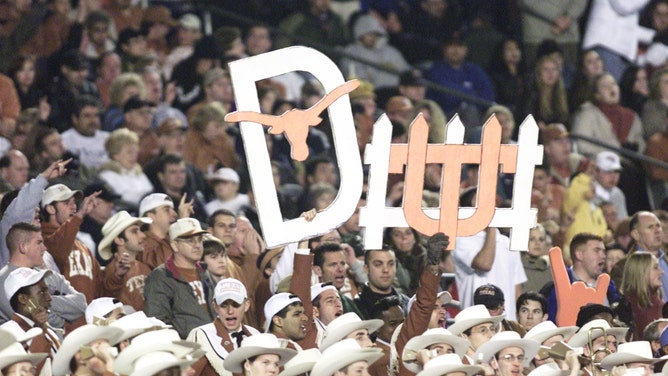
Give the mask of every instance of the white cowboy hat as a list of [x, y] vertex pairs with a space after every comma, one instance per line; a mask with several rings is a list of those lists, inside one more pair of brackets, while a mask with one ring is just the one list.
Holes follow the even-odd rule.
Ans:
[[297, 351], [290, 349], [286, 347], [288, 343], [286, 340], [280, 340], [272, 334], [266, 333], [261, 333], [244, 338], [240, 347], [231, 352], [224, 361], [223, 365], [226, 370], [235, 373], [243, 373], [243, 364], [248, 358], [265, 354], [274, 354], [279, 356], [279, 365], [281, 366], [298, 354]]
[[98, 251], [101, 257], [105, 260], [110, 260], [113, 256], [111, 252], [111, 246], [115, 238], [121, 234], [126, 229], [131, 226], [136, 224], [140, 226], [147, 225], [152, 223], [152, 219], [144, 217], [139, 218], [131, 216], [127, 211], [120, 211], [107, 220], [101, 230], [104, 237], [100, 242], [98, 247]]
[[420, 372], [422, 368], [417, 362], [409, 361], [408, 360], [415, 360], [415, 355], [419, 350], [428, 348], [429, 346], [440, 343], [444, 343], [452, 346], [456, 355], [463, 357], [467, 350], [471, 345], [469, 341], [463, 338], [454, 335], [446, 329], [442, 328], [434, 328], [426, 330], [422, 335], [411, 338], [405, 345], [402, 355], [402, 360], [406, 368], [412, 372], [416, 373]]
[[284, 365], [284, 370], [277, 376], [297, 376], [311, 371], [316, 362], [320, 360], [322, 356], [321, 352], [316, 348], [313, 348], [305, 350], [299, 351], [298, 354], [289, 361]]
[[49, 355], [46, 353], [26, 353], [26, 352], [21, 344], [16, 342], [0, 351], [0, 369], [3, 369], [9, 366], [18, 362], [31, 362], [34, 366], [41, 361]]
[[[38, 327], [31, 327], [28, 331], [24, 331], [16, 321], [11, 320], [0, 325], [0, 350], [3, 349], [13, 342], [25, 342], [38, 336], [43, 333], [42, 329]], [[3, 332], [7, 331], [8, 333]]]
[[86, 345], [96, 340], [103, 339], [108, 340], [111, 345], [115, 345], [119, 340], [123, 333], [122, 329], [116, 327], [108, 326], [84, 325], [69, 333], [64, 339], [59, 349], [53, 359], [52, 368], [54, 376], [61, 376], [70, 373], [70, 361], [79, 350], [82, 345]]
[[143, 355], [135, 359], [132, 365], [133, 366], [133, 370], [130, 376], [138, 376], [153, 375], [161, 371], [177, 366], [181, 367], [191, 365], [199, 359], [187, 354], [183, 359], [176, 356], [171, 352], [165, 351], [154, 351]]
[[153, 317], [147, 317], [143, 311], [138, 311], [133, 313], [132, 313], [118, 319], [108, 325], [121, 328], [124, 332], [119, 341], [123, 341], [135, 337], [148, 330], [163, 329], [168, 329], [173, 327]]
[[152, 330], [136, 336], [132, 341], [130, 345], [120, 352], [114, 363], [114, 370], [120, 374], [128, 374], [132, 373], [134, 362], [140, 357], [156, 351], [173, 353], [176, 358], [181, 359], [188, 355], [192, 355], [193, 351], [199, 349], [200, 345], [194, 342], [181, 340], [177, 331], [172, 329], [163, 329], [159, 330]]
[[370, 365], [382, 357], [383, 353], [381, 349], [377, 348], [361, 348], [355, 339], [345, 339], [334, 344], [324, 351], [321, 359], [314, 366], [309, 376], [332, 376], [335, 372], [356, 362], [365, 361]]
[[538, 341], [530, 339], [523, 339], [517, 332], [511, 331], [503, 331], [494, 335], [489, 341], [482, 344], [477, 350], [473, 358], [475, 359], [479, 359], [484, 363], [488, 363], [493, 356], [504, 348], [513, 347], [518, 347], [524, 350], [524, 358], [523, 366], [527, 367], [539, 350], [540, 344]]
[[[628, 330], [628, 328], [611, 327], [607, 321], [602, 319], [596, 319], [591, 321], [590, 321], [581, 327], [578, 332], [574, 334], [568, 342], [569, 345], [573, 347], [582, 347], [586, 345], [591, 337], [592, 341], [604, 334], [603, 330], [605, 330], [606, 335], [612, 335], [617, 338], [618, 342], [622, 342]], [[601, 330], [594, 330], [600, 328]]]
[[475, 326], [483, 323], [490, 322], [495, 325], [504, 319], [505, 315], [495, 316], [492, 317], [487, 309], [484, 305], [474, 305], [459, 312], [454, 319], [454, 323], [450, 326], [448, 328], [452, 334], [457, 335]]
[[380, 319], [362, 320], [354, 312], [349, 312], [337, 317], [328, 324], [324, 334], [324, 338], [320, 346], [320, 350], [324, 351], [333, 344], [343, 339], [348, 335], [360, 329], [367, 329], [370, 334], [374, 332], [383, 326], [384, 322]]
[[445, 355], [438, 356], [430, 360], [424, 365], [424, 369], [417, 374], [417, 376], [441, 376], [456, 372], [464, 372], [468, 376], [474, 375], [483, 371], [483, 367], [475, 365], [466, 365], [462, 364], [460, 355], [454, 354], [443, 354]]
[[540, 366], [531, 371], [527, 376], [566, 376], [571, 372], [568, 370], [561, 370], [557, 364], [553, 362], [547, 363]]
[[548, 339], [554, 336], [558, 335], [562, 335], [566, 341], [578, 330], [578, 326], [572, 326], [558, 327], [551, 321], [547, 320], [536, 325], [524, 335], [524, 339], [532, 339], [542, 343]]
[[654, 358], [653, 355], [650, 343], [647, 341], [635, 341], [619, 344], [617, 352], [607, 355], [601, 362], [601, 368], [608, 370], [612, 370], [613, 367], [629, 363], [652, 363], [652, 364], [667, 360], [668, 356], [664, 356], [660, 358]]

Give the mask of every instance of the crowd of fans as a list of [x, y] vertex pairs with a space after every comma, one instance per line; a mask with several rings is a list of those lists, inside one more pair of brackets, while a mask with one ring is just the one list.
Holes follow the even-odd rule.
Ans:
[[[648, 375], [662, 370], [668, 344], [668, 170], [627, 157], [635, 151], [668, 163], [668, 0], [461, 1], [457, 0], [292, 0], [196, 2], [173, 0], [6, 0], [0, 3], [0, 258], [0, 374], [5, 375], [380, 375], [572, 375], [601, 373]], [[316, 47], [336, 62], [347, 79], [358, 79], [361, 85], [349, 94], [358, 146], [336, 151], [328, 116], [307, 134], [308, 159], [296, 162], [288, 138], [265, 132], [275, 186], [284, 218], [310, 221], [335, 200], [338, 186], [337, 153], [363, 151], [382, 112], [391, 118], [393, 143], [406, 143], [409, 125], [420, 112], [429, 123], [429, 143], [444, 143], [446, 123], [457, 115], [466, 127], [466, 143], [480, 142], [484, 122], [494, 114], [502, 127], [501, 143], [514, 144], [522, 121], [531, 114], [537, 122], [544, 151], [543, 164], [535, 167], [531, 201], [539, 213], [525, 252], [510, 251], [507, 230], [488, 227], [467, 238], [439, 233], [428, 237], [411, 228], [386, 228], [383, 249], [364, 250], [358, 211], [338, 228], [322, 236], [270, 250], [264, 244], [239, 127], [224, 118], [236, 109], [228, 62], [296, 44]], [[279, 115], [294, 108], [309, 109], [326, 94], [319, 82], [306, 72], [291, 72], [256, 82], [261, 113]], [[567, 277], [595, 289], [603, 272], [612, 277], [603, 302], [578, 307], [558, 299], [547, 250], [560, 246]], [[459, 186], [461, 207], [477, 206], [478, 165], [464, 165]], [[442, 164], [425, 165], [424, 207], [439, 207]], [[388, 175], [387, 206], [400, 206], [403, 198], [403, 174]], [[511, 204], [513, 174], [499, 173], [497, 206]], [[255, 24], [241, 23], [228, 12], [257, 19]], [[577, 321], [563, 322], [564, 312], [572, 312]], [[609, 148], [586, 141], [586, 137], [604, 142]], [[366, 206], [364, 193], [356, 208]]]

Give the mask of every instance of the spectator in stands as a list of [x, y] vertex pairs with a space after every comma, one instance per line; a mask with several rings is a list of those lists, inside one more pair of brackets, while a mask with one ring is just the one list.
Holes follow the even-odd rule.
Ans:
[[112, 21], [109, 15], [103, 10], [93, 10], [87, 15], [84, 25], [84, 37], [82, 41], [81, 49], [85, 56], [90, 59], [98, 59], [104, 52], [111, 52], [116, 49], [116, 45], [114, 41], [111, 37], [111, 23]]
[[11, 150], [0, 159], [0, 172], [2, 179], [12, 190], [21, 188], [28, 180], [28, 174], [30, 167], [29, 163], [25, 155], [20, 150]]
[[144, 11], [139, 5], [133, 5], [130, 0], [112, 0], [104, 5], [104, 9], [109, 15], [113, 21], [112, 28], [112, 38], [117, 39], [119, 38], [121, 32], [129, 28], [140, 29]]
[[211, 305], [213, 292], [213, 287], [210, 280], [205, 277], [204, 270], [199, 261], [202, 254], [202, 242], [204, 233], [197, 220], [190, 218], [182, 218], [171, 225], [169, 233], [174, 253], [166, 261], [151, 272], [147, 278], [144, 291], [146, 314], [157, 318], [173, 326], [178, 331], [181, 338], [185, 339], [193, 328], [212, 322], [214, 315]]
[[420, 276], [426, 264], [426, 250], [420, 241], [419, 233], [410, 227], [396, 227], [385, 229], [384, 243], [394, 250], [397, 261], [397, 287], [408, 296], [414, 295], [419, 283]]
[[90, 95], [99, 100], [99, 92], [95, 84], [87, 79], [89, 72], [89, 65], [87, 60], [83, 54], [76, 50], [70, 50], [63, 54], [60, 63], [59, 75], [55, 77], [49, 88], [49, 102], [51, 106], [51, 112], [48, 121], [49, 125], [59, 130], [61, 133], [70, 128], [72, 115], [75, 115], [76, 99], [83, 95]]
[[136, 210], [142, 198], [147, 194], [153, 191], [153, 187], [138, 163], [139, 147], [139, 139], [136, 133], [126, 128], [121, 128], [111, 133], [105, 144], [105, 148], [111, 160], [101, 166], [99, 171], [98, 176], [112, 188], [114, 192], [120, 195], [123, 201], [122, 206]]
[[238, 158], [235, 152], [232, 141], [226, 132], [229, 125], [224, 119], [227, 112], [220, 103], [214, 102], [204, 106], [202, 109], [197, 112], [190, 125], [186, 137], [185, 151], [183, 156], [185, 160], [191, 163], [203, 173], [207, 173], [220, 167], [228, 167], [234, 169], [238, 167]]
[[343, 52], [359, 59], [381, 65], [390, 71], [390, 73], [346, 57], [339, 64], [345, 77], [350, 77], [354, 76], [369, 82], [379, 89], [389, 89], [398, 85], [398, 78], [396, 73], [402, 72], [410, 68], [403, 56], [396, 48], [389, 44], [387, 33], [376, 17], [369, 15], [363, 15], [356, 19], [353, 29], [354, 43], [347, 45]]
[[202, 84], [205, 73], [211, 69], [220, 65], [220, 60], [221, 54], [220, 49], [215, 40], [212, 36], [206, 36], [197, 41], [193, 52], [190, 56], [183, 60], [174, 67], [171, 78], [176, 84], [176, 98], [173, 106], [186, 113], [191, 106], [199, 101], [204, 97], [204, 93]]
[[109, 160], [104, 146], [109, 136], [108, 132], [100, 130], [100, 119], [99, 115], [100, 107], [99, 101], [95, 98], [90, 96], [82, 96], [77, 99], [73, 114], [71, 119], [73, 127], [62, 133], [62, 143], [68, 151], [78, 157], [81, 164], [94, 170]]
[[37, 84], [36, 60], [33, 56], [27, 55], [18, 55], [13, 60], [6, 74], [13, 80], [20, 103], [20, 108], [25, 109], [42, 105], [49, 105], [46, 101], [46, 93]]
[[173, 254], [172, 246], [169, 237], [169, 228], [177, 220], [177, 214], [174, 209], [174, 204], [172, 199], [168, 195], [160, 193], [154, 193], [147, 196], [140, 201], [139, 212], [140, 217], [147, 217], [151, 222], [145, 232], [146, 238], [144, 241], [144, 251], [139, 256], [139, 260], [153, 269], [162, 264]]
[[115, 207], [115, 203], [121, 198], [103, 183], [98, 181], [92, 183], [85, 187], [83, 192], [85, 197], [95, 192], [101, 192], [98, 196], [97, 205], [89, 214], [85, 216], [79, 231], [76, 237], [85, 244], [95, 255], [97, 260], [102, 266], [106, 266], [109, 260], [103, 259], [97, 251], [97, 246], [104, 236], [102, 233], [102, 228], [112, 215]]
[[[522, 284], [522, 291], [526, 293], [530, 291], [540, 291], [544, 285], [552, 281], [552, 274], [550, 266], [546, 259], [548, 252], [546, 237], [547, 236], [545, 228], [540, 224], [530, 230], [527, 252], [522, 252], [521, 257], [524, 270], [527, 276], [527, 281]], [[525, 328], [528, 330], [531, 328]]]
[[567, 123], [569, 119], [569, 111], [566, 92], [558, 63], [552, 57], [546, 56], [539, 59], [536, 64], [533, 78], [530, 83], [525, 92], [519, 112], [522, 119], [530, 114], [534, 116], [537, 123], [542, 127], [551, 123]]
[[[74, 20], [70, 19], [71, 5], [70, 1], [55, 0], [47, 3], [49, 11], [39, 27], [29, 40], [25, 41], [19, 50], [20, 53], [33, 55], [38, 58], [47, 58], [60, 50], [66, 45]], [[85, 19], [87, 8], [84, 6], [79, 6], [77, 10], [77, 21], [81, 22]]]
[[[608, 73], [604, 73], [595, 80], [595, 90], [589, 102], [585, 103], [575, 115], [571, 133], [605, 141], [608, 145], [619, 148], [623, 147], [640, 152], [645, 150], [645, 141], [643, 137], [643, 127], [639, 116], [629, 109], [620, 105], [619, 87], [614, 77]], [[576, 144], [580, 153], [593, 157], [604, 148], [578, 139]]]
[[171, 197], [173, 201], [179, 203], [184, 202], [188, 204], [189, 209], [181, 214], [181, 217], [188, 216], [193, 216], [202, 221], [206, 221], [207, 216], [204, 208], [203, 195], [201, 191], [195, 191], [195, 187], [189, 184], [186, 163], [181, 156], [166, 154], [161, 157], [157, 166], [157, 178], [160, 184], [154, 191], [160, 193], [164, 193]]
[[186, 116], [179, 110], [172, 106], [176, 93], [174, 84], [170, 83], [165, 87], [163, 84], [163, 79], [158, 69], [154, 67], [150, 66], [145, 68], [140, 73], [146, 89], [146, 94], [145, 99], [156, 107], [153, 118], [152, 127], [156, 130], [160, 124], [164, 120], [171, 117], [178, 118], [183, 124], [187, 124]]
[[185, 59], [193, 53], [195, 43], [202, 37], [201, 28], [201, 21], [197, 16], [191, 13], [187, 13], [179, 18], [179, 24], [176, 33], [176, 46], [174, 46], [163, 64], [162, 72], [165, 78], [171, 79], [173, 68], [180, 62]]
[[[77, 291], [84, 293], [88, 302], [101, 296], [101, 285], [97, 283], [102, 277], [100, 266], [91, 251], [83, 243], [76, 239], [76, 235], [85, 216], [91, 212], [96, 205], [96, 199], [100, 192], [96, 192], [84, 198], [81, 191], [73, 191], [61, 184], [51, 186], [45, 190], [42, 196], [40, 217], [42, 233], [45, 244], [52, 254], [59, 269]], [[82, 202], [78, 207], [75, 200], [83, 198]]]
[[393, 250], [387, 249], [367, 250], [365, 257], [364, 270], [368, 277], [368, 281], [366, 285], [362, 286], [361, 290], [354, 301], [359, 311], [366, 317], [372, 317], [372, 312], [373, 302], [388, 296], [397, 296], [401, 302], [403, 308], [408, 303], [408, 297], [397, 290], [392, 285], [396, 275], [396, 258]]
[[103, 238], [98, 247], [98, 253], [103, 260], [107, 260], [108, 264], [105, 270], [103, 283], [105, 295], [116, 298], [125, 305], [129, 305], [136, 311], [141, 311], [144, 307], [144, 300], [143, 291], [146, 278], [151, 271], [149, 267], [138, 259], [139, 254], [145, 250], [143, 245], [146, 235], [140, 229], [150, 223], [150, 219], [132, 217], [127, 211], [120, 211], [110, 218], [102, 228]]
[[650, 96], [643, 106], [641, 114], [642, 118], [643, 134], [645, 139], [651, 138], [654, 134], [662, 131], [666, 126], [666, 114], [668, 111], [668, 68], [664, 68], [654, 72], [651, 77], [650, 86]]
[[517, 40], [510, 38], [506, 38], [498, 47], [494, 56], [489, 72], [495, 88], [495, 97], [498, 103], [507, 107], [512, 111], [518, 110], [521, 100], [524, 96], [525, 86], [525, 69], [526, 65], [523, 58], [523, 53], [520, 45]]
[[139, 141], [139, 153], [136, 161], [142, 166], [158, 154], [158, 141], [157, 136], [152, 126], [155, 108], [154, 104], [138, 97], [132, 97], [125, 102], [123, 107], [124, 117], [123, 127], [137, 134]]
[[664, 302], [662, 298], [663, 292], [662, 280], [663, 270], [660, 268], [658, 260], [652, 253], [640, 251], [630, 254], [626, 260], [621, 288], [624, 296], [630, 304], [632, 310], [634, 338], [636, 340], [642, 340], [643, 332], [646, 326], [651, 322], [662, 317], [661, 310]]
[[112, 51], [106, 51], [101, 54], [96, 70], [97, 74], [97, 79], [94, 81], [100, 93], [100, 98], [104, 109], [111, 105], [111, 100], [109, 91], [112, 83], [121, 73], [121, 59], [119, 55]]
[[594, 82], [597, 77], [605, 72], [605, 67], [599, 53], [594, 49], [587, 49], [579, 52], [574, 81], [568, 93], [569, 107], [574, 111], [589, 99], [594, 88]]
[[119, 33], [116, 51], [122, 59], [122, 68], [123, 72], [137, 72], [151, 64], [151, 60], [155, 56], [150, 55], [148, 50], [145, 33], [142, 30], [133, 28], [128, 28]]
[[205, 208], [209, 215], [220, 209], [226, 209], [236, 213], [244, 206], [250, 204], [248, 196], [238, 192], [239, 188], [239, 176], [233, 169], [227, 168], [221, 168], [215, 172], [207, 175], [207, 179], [210, 183], [215, 195], [214, 199], [208, 202]]
[[648, 74], [647, 70], [641, 66], [633, 65], [628, 68], [624, 73], [619, 83], [621, 94], [621, 99], [620, 103], [624, 106], [629, 108], [642, 116], [642, 110], [650, 94]]
[[526, 331], [529, 331], [542, 322], [547, 321], [547, 299], [542, 295], [534, 291], [528, 291], [530, 292], [525, 292], [518, 297], [516, 304], [516, 309], [518, 321]]
[[306, 8], [304, 10], [288, 16], [281, 21], [279, 28], [281, 37], [276, 39], [276, 48], [281, 48], [296, 44], [296, 43], [316, 48], [320, 48], [326, 46], [331, 48], [335, 46], [345, 46], [348, 42], [348, 33], [343, 21], [338, 14], [334, 13], [330, 6], [330, 0], [308, 0]]
[[213, 102], [217, 102], [225, 108], [226, 112], [230, 112], [233, 106], [234, 98], [229, 72], [221, 68], [215, 67], [206, 72], [203, 77], [202, 83], [202, 87], [204, 91], [204, 96], [202, 100], [192, 105], [187, 112], [187, 116], [189, 123], [191, 123], [196, 113], [202, 108], [208, 104]]
[[616, 210], [618, 220], [628, 217], [626, 205], [626, 198], [623, 191], [617, 187], [622, 166], [619, 156], [613, 152], [609, 151], [602, 151], [596, 155], [596, 166], [594, 174], [594, 183], [596, 196], [594, 200], [595, 204], [600, 206], [604, 202], [608, 202], [613, 204]]
[[170, 48], [168, 44], [167, 37], [170, 32], [171, 28], [177, 26], [178, 22], [172, 18], [170, 10], [167, 7], [159, 5], [152, 5], [145, 9], [142, 21], [142, 29], [145, 30], [148, 53], [156, 56], [160, 66], [165, 60]]
[[124, 104], [131, 98], [136, 96], [143, 99], [146, 95], [146, 88], [140, 76], [135, 73], [123, 73], [113, 80], [109, 89], [110, 104], [104, 112], [102, 124], [102, 128], [106, 131], [110, 132], [120, 127], [124, 120], [123, 111]]
[[[353, 300], [344, 293], [347, 288], [346, 283], [348, 268], [360, 268], [356, 263], [349, 265], [344, 250], [340, 244], [328, 242], [317, 246], [312, 245], [314, 254], [313, 267], [313, 273], [318, 276], [320, 283], [330, 283], [336, 288], [342, 307], [342, 312], [353, 312], [361, 316], [361, 314]], [[316, 298], [312, 294], [312, 299]]]
[[[455, 36], [447, 39], [442, 46], [442, 58], [436, 61], [432, 67], [426, 72], [425, 77], [434, 83], [454, 89], [486, 101], [494, 101], [494, 88], [491, 80], [485, 71], [480, 67], [466, 60], [467, 47], [459, 37]], [[449, 118], [457, 112], [465, 125], [470, 127], [481, 126], [481, 113], [485, 110], [476, 103], [469, 103], [464, 99], [439, 92], [429, 90], [427, 96], [439, 104]]]

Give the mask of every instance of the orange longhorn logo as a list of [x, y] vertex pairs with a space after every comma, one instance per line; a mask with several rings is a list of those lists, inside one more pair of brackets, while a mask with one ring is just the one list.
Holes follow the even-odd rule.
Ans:
[[305, 110], [299, 109], [292, 109], [278, 116], [259, 113], [252, 111], [236, 111], [226, 115], [225, 120], [229, 122], [234, 122], [247, 121], [259, 123], [270, 127], [269, 133], [277, 135], [284, 133], [291, 146], [291, 155], [294, 160], [303, 161], [309, 156], [309, 150], [306, 141], [310, 126], [316, 126], [322, 122], [322, 118], [319, 115], [329, 106], [342, 96], [351, 92], [359, 86], [359, 80], [351, 80], [339, 86], [326, 95], [319, 101], [311, 107]]

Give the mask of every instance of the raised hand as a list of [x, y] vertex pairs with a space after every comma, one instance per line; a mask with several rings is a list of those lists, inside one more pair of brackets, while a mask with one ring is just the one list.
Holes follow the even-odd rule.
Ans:
[[554, 247], [550, 250], [549, 255], [554, 282], [558, 308], [556, 316], [556, 324], [561, 327], [575, 325], [580, 307], [590, 303], [604, 304], [607, 291], [610, 280], [610, 276], [606, 273], [602, 273], [597, 279], [595, 288], [587, 287], [583, 281], [577, 281], [571, 284], [562, 256], [562, 250], [558, 247]]
[[67, 171], [66, 166], [73, 160], [70, 158], [66, 160], [58, 160], [50, 164], [41, 174], [45, 179], [49, 180], [57, 178], [63, 176]]
[[94, 210], [98, 203], [97, 197], [103, 192], [101, 191], [97, 191], [88, 196], [84, 198], [78, 211], [74, 214], [82, 218], [83, 218], [88, 214]]
[[183, 218], [187, 218], [194, 214], [194, 199], [189, 200], [191, 201], [186, 201], [187, 195], [188, 194], [183, 194], [180, 200], [178, 207], [178, 216], [180, 219]]
[[438, 232], [430, 237], [427, 244], [427, 263], [430, 265], [439, 265], [442, 253], [445, 252], [449, 244], [449, 237], [442, 232]]

